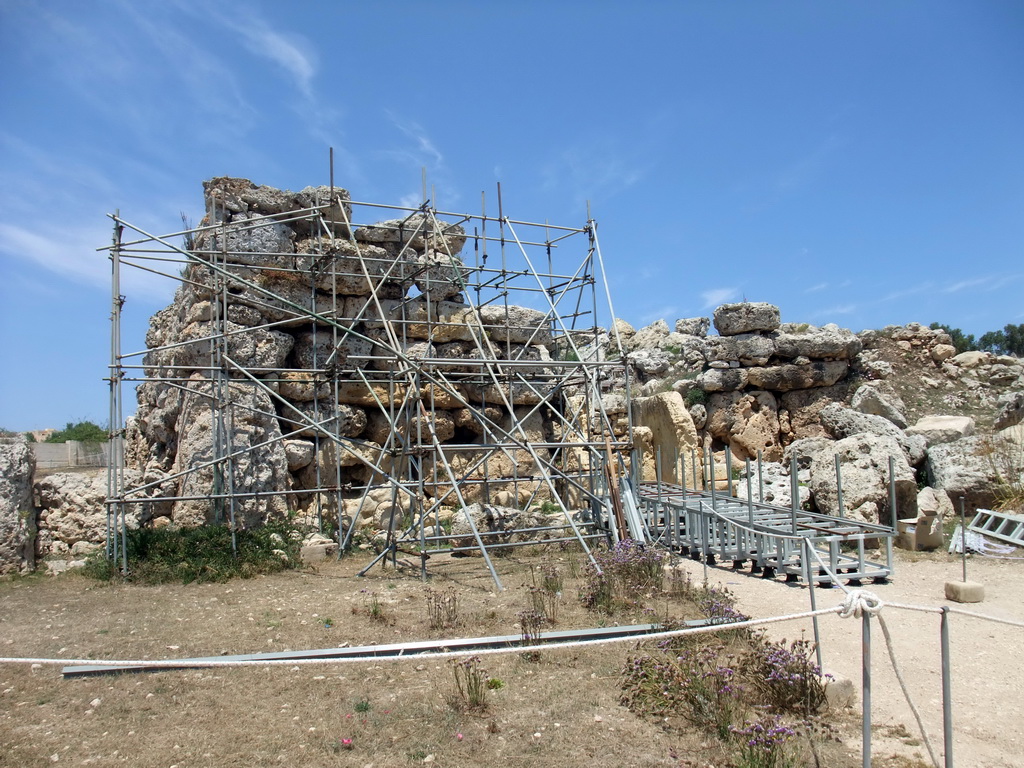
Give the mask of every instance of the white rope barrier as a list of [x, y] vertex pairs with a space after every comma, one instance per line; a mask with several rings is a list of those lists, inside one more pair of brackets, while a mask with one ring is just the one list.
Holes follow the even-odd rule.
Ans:
[[1024, 622], [1016, 620], [1006, 619], [963, 609], [954, 607], [948, 607], [948, 612], [962, 615], [994, 622], [1012, 626], [1024, 628]]
[[[914, 717], [934, 767], [938, 768], [939, 764], [919, 711], [907, 686], [896, 657], [891, 635], [886, 622], [880, 611], [885, 603], [871, 591], [861, 589], [849, 590], [824, 563], [819, 555], [812, 547], [807, 547], [813, 554], [833, 582], [839, 584], [846, 594], [839, 614], [841, 618], [860, 617], [866, 616], [877, 618], [886, 642], [887, 653], [895, 675], [908, 705]], [[921, 609], [931, 613], [931, 608], [920, 607]]]
[[865, 613], [874, 616], [879, 614], [883, 605], [882, 600], [872, 592], [858, 589], [851, 591], [847, 590], [845, 598], [839, 609], [839, 617], [844, 618], [856, 617], [861, 618]]

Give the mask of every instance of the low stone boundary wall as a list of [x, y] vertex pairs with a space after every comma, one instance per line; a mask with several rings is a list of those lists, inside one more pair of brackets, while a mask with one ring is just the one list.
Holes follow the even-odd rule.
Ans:
[[107, 467], [111, 448], [109, 442], [90, 442], [68, 441], [64, 443], [29, 443], [30, 450], [35, 454], [36, 469], [54, 469], [78, 467]]

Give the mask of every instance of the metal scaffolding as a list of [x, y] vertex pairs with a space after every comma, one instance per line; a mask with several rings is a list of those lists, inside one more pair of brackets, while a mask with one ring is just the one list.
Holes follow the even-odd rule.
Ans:
[[[632, 423], [608, 415], [601, 396], [614, 382], [629, 384], [620, 352], [607, 358], [600, 336], [614, 317], [594, 220], [573, 228], [515, 220], [504, 215], [499, 185], [496, 216], [488, 215], [482, 194], [480, 214], [437, 211], [428, 200], [415, 208], [352, 201], [332, 180], [332, 185], [292, 194], [289, 204], [258, 208], [240, 204], [228, 185], [209, 184], [206, 217], [200, 225], [157, 236], [115, 214], [113, 244], [107, 249], [112, 265], [110, 411], [113, 439], [108, 484], [108, 556], [126, 569], [125, 528], [156, 516], [229, 525], [232, 531], [288, 514], [335, 536], [343, 552], [370, 509], [377, 527], [386, 529], [385, 546], [375, 563], [408, 551], [418, 556], [424, 577], [431, 554], [478, 551], [500, 587], [491, 555], [500, 549], [545, 541], [587, 543], [615, 528], [613, 505], [622, 457], [632, 449]], [[145, 350], [121, 351], [122, 275], [124, 269], [140, 269], [174, 282], [177, 301], [153, 319]], [[550, 512], [545, 523], [518, 524], [513, 531], [499, 513], [509, 508]], [[138, 385], [139, 415], [123, 429], [123, 385]], [[293, 457], [302, 452], [313, 457], [300, 467]]]

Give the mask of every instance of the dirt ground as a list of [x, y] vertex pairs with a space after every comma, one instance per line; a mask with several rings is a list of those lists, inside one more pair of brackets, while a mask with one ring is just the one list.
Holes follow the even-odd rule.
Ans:
[[[953, 754], [957, 765], [986, 768], [1024, 765], [1024, 629], [956, 614], [950, 618], [954, 739]], [[944, 582], [962, 580], [961, 558], [940, 553], [908, 553], [897, 550], [895, 576], [889, 583], [861, 585], [885, 602], [937, 608], [945, 605], [1024, 623], [1024, 561], [968, 557], [968, 580], [983, 583], [986, 597], [982, 603], [958, 605], [944, 599]], [[942, 703], [940, 651], [940, 615], [888, 607], [882, 609], [904, 679], [923, 720], [941, 766], [943, 759]], [[873, 621], [871, 636], [872, 660], [872, 721], [877, 742], [873, 744], [873, 755], [928, 760], [915, 720], [891, 666], [881, 628]], [[808, 589], [711, 568], [711, 579], [718, 577], [738, 596], [740, 609], [752, 616], [782, 615], [810, 610]], [[854, 681], [858, 696], [856, 706], [859, 713], [862, 672], [861, 620], [828, 616], [818, 620], [824, 670]], [[793, 637], [802, 629], [806, 637], [814, 637], [811, 620], [772, 625], [771, 635]], [[817, 607], [823, 608], [842, 603], [844, 595], [838, 588], [816, 590]], [[698, 577], [702, 576], [702, 564], [690, 561], [683, 566]], [[859, 734], [850, 748], [860, 748]]]
[[[407, 766], [413, 764], [543, 766], [727, 766], [729, 760], [713, 741], [671, 732], [619, 706], [619, 671], [633, 644], [543, 652], [538, 662], [512, 654], [483, 659], [488, 675], [501, 681], [482, 714], [452, 708], [452, 666], [440, 660], [172, 671], [63, 680], [56, 665], [0, 664], [0, 766], [84, 765], [197, 766]], [[0, 656], [154, 659], [383, 643], [418, 639], [517, 633], [517, 614], [527, 607], [531, 568], [555, 561], [567, 579], [557, 629], [644, 620], [630, 615], [605, 620], [578, 607], [573, 576], [581, 565], [578, 556], [546, 550], [497, 562], [507, 589], [498, 593], [481, 560], [471, 558], [435, 565], [430, 587], [457, 590], [460, 627], [429, 629], [424, 586], [417, 576], [373, 569], [366, 579], [353, 576], [366, 561], [357, 557], [303, 571], [219, 584], [150, 587], [102, 585], [75, 574], [0, 581]], [[1021, 765], [1022, 629], [957, 615], [951, 618], [956, 765], [987, 767]], [[942, 738], [938, 615], [883, 608], [905, 676], [941, 760]], [[927, 764], [927, 756], [886, 657], [884, 637], [873, 622], [873, 765], [912, 768]], [[884, 601], [940, 606], [944, 581], [960, 578], [960, 561], [944, 555], [903, 554], [891, 584], [866, 586]], [[807, 589], [711, 567], [708, 579], [728, 585], [746, 614], [761, 617], [807, 610]], [[968, 577], [986, 584], [986, 601], [969, 609], [1023, 621], [1024, 562], [974, 559]], [[820, 621], [825, 667], [860, 684], [860, 621], [829, 616]], [[860, 765], [860, 718], [856, 708], [835, 714], [845, 740], [829, 752], [825, 764], [839, 768]], [[776, 637], [812, 636], [810, 621], [771, 625]], [[817, 591], [819, 608], [839, 604], [843, 595], [837, 589]], [[684, 559], [680, 567], [703, 579], [703, 565]]]

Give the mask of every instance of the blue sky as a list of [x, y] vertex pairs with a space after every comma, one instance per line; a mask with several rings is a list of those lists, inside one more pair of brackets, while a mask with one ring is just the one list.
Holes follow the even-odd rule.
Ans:
[[[0, 0], [0, 264], [0, 324], [3, 328], [0, 427], [30, 430], [86, 418], [106, 424], [110, 297], [108, 261], [94, 249], [110, 242], [109, 211], [159, 233], [178, 229], [182, 212], [201, 219], [203, 179], [228, 174], [287, 189], [328, 182], [328, 146], [336, 147], [335, 180], [361, 201], [419, 204], [422, 167], [442, 209], [478, 212], [481, 190], [492, 196], [500, 180], [507, 216], [581, 226], [589, 199], [609, 271], [616, 313], [636, 325], [709, 313], [718, 303], [748, 299], [779, 304], [784, 321], [840, 324], [855, 329], [940, 320], [976, 334], [1024, 319], [1024, 3], [984, 1], [590, 2], [217, 2], [213, 0]], [[171, 298], [168, 287], [139, 273], [126, 285], [125, 350], [142, 347], [147, 318]]]

